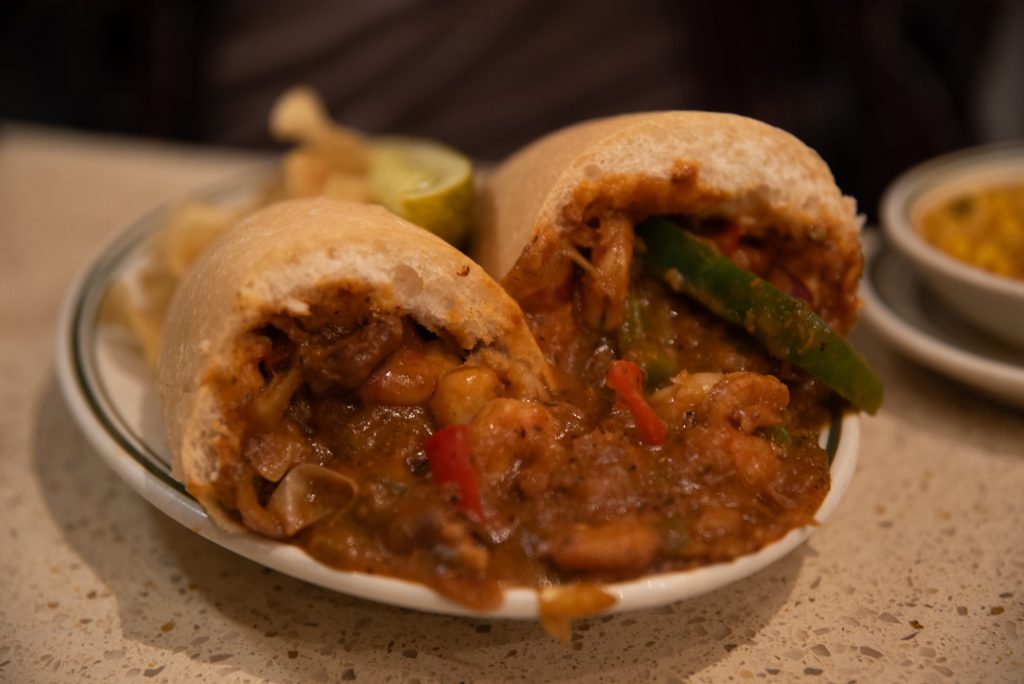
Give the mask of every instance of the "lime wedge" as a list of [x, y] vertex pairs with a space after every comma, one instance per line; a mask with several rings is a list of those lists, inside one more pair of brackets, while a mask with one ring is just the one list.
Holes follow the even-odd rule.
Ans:
[[372, 199], [404, 218], [434, 233], [450, 243], [458, 245], [467, 237], [471, 223], [473, 196], [473, 167], [469, 159], [454, 149], [430, 140], [392, 136], [374, 138], [370, 140], [369, 190]]

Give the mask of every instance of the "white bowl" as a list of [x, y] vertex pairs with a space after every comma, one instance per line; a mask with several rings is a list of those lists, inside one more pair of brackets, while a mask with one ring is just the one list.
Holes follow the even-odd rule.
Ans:
[[925, 240], [914, 225], [923, 212], [967, 191], [1012, 183], [1024, 183], [1024, 143], [978, 147], [939, 157], [914, 167], [897, 178], [883, 195], [880, 211], [881, 224], [888, 242], [913, 264], [925, 281], [956, 314], [990, 334], [1024, 348], [1024, 281], [998, 275], [954, 258]]

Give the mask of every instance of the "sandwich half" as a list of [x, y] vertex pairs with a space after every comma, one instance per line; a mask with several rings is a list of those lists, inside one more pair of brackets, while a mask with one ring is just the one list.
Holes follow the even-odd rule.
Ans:
[[624, 115], [570, 126], [532, 143], [499, 165], [487, 182], [479, 207], [479, 230], [472, 254], [522, 305], [537, 342], [557, 374], [561, 395], [576, 411], [560, 473], [542, 484], [576, 506], [573, 522], [558, 538], [548, 538], [544, 550], [555, 569], [584, 577], [615, 579], [718, 562], [756, 551], [796, 527], [811, 523], [830, 485], [828, 448], [819, 441], [825, 427], [849, 409], [877, 410], [882, 385], [843, 338], [856, 321], [862, 256], [854, 201], [841, 193], [823, 159], [793, 136], [769, 125], [739, 116], [698, 112], [662, 112]]
[[492, 606], [501, 600], [495, 582], [482, 580], [487, 560], [477, 537], [482, 510], [475, 463], [444, 445], [428, 458], [424, 442], [444, 428], [467, 424], [484, 405], [496, 402], [531, 407], [550, 396], [551, 375], [517, 305], [478, 265], [440, 239], [380, 208], [320, 198], [285, 202], [262, 209], [229, 230], [208, 249], [180, 285], [165, 323], [158, 369], [164, 423], [176, 475], [216, 521], [224, 526], [302, 544], [316, 557], [338, 567], [411, 578], [437, 588], [471, 606]]

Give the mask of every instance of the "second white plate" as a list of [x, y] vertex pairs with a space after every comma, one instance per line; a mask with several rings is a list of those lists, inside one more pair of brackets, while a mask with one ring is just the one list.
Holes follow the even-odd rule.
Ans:
[[865, 303], [864, 316], [890, 344], [909, 357], [928, 367], [1000, 400], [1024, 406], [1024, 351], [999, 341], [972, 327], [947, 309], [939, 298], [931, 293], [921, 278], [905, 260], [892, 250], [886, 249], [878, 239], [868, 239], [865, 248], [865, 276], [861, 285], [861, 296]]

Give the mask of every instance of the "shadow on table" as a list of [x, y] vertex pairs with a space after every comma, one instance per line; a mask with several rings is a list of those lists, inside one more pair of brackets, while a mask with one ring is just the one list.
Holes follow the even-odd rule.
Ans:
[[805, 546], [751, 578], [706, 596], [657, 609], [580, 621], [569, 646], [554, 642], [534, 622], [457, 618], [393, 608], [328, 591], [270, 570], [223, 549], [184, 528], [143, 501], [108, 469], [80, 432], [66, 428], [74, 422], [54, 382], [50, 383], [34, 413], [34, 468], [47, 508], [68, 543], [108, 589], [95, 599], [115, 601], [124, 638], [167, 651], [164, 675], [173, 678], [186, 657], [273, 681], [363, 680], [371, 668], [377, 677], [444, 680], [525, 679], [540, 682], [600, 676], [614, 679], [679, 681], [719, 661], [734, 648], [754, 639], [787, 601], [805, 556], [814, 552]]

